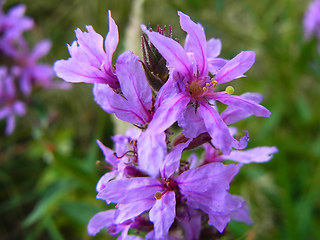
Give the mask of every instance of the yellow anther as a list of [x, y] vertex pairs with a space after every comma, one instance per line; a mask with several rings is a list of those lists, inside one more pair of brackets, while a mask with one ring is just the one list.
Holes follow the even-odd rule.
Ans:
[[203, 91], [207, 91], [207, 87], [203, 87], [203, 89], [202, 87]]
[[210, 83], [206, 83], [206, 86], [209, 87], [210, 85]]
[[212, 83], [212, 87], [216, 87], [217, 83], [219, 83], [215, 80], [213, 79], [215, 78], [212, 78], [210, 79]]
[[154, 195], [154, 197], [158, 200], [160, 200], [162, 197], [162, 193], [159, 191], [157, 191]]
[[234, 92], [234, 88], [232, 86], [228, 86], [227, 88], [226, 86], [226, 90], [227, 94], [233, 94]]

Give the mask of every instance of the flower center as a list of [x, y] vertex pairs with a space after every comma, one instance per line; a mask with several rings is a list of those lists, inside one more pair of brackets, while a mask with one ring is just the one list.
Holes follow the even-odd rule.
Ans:
[[217, 81], [212, 78], [211, 77], [210, 82], [209, 82], [202, 79], [194, 79], [190, 84], [188, 87], [190, 95], [194, 98], [198, 98], [203, 96], [208, 92], [213, 92], [217, 84]]

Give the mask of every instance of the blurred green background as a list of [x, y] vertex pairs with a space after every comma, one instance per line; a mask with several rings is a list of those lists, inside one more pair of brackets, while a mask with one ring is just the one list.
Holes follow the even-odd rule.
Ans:
[[[237, 128], [249, 130], [251, 140], [248, 147], [276, 145], [280, 151], [269, 163], [245, 165], [231, 185], [231, 192], [242, 196], [247, 200], [254, 224], [250, 226], [232, 221], [228, 226], [228, 234], [222, 239], [320, 239], [320, 126], [320, 59], [316, 39], [304, 41], [302, 20], [309, 1], [303, 0], [244, 0], [238, 1], [224, 0], [150, 0], [140, 1], [118, 0], [63, 0], [30, 0], [20, 1], [8, 0], [4, 6], [5, 11], [16, 4], [23, 3], [27, 6], [27, 16], [34, 18], [36, 25], [34, 31], [24, 34], [32, 45], [43, 38], [51, 39], [53, 44], [51, 53], [41, 61], [51, 64], [56, 60], [70, 57], [65, 44], [75, 40], [74, 29], [80, 27], [83, 31], [85, 25], [91, 25], [104, 37], [108, 31], [107, 10], [111, 10], [120, 32], [120, 41], [116, 55], [129, 48], [139, 55], [140, 37], [139, 24], [172, 25], [175, 37], [183, 41], [185, 34], [180, 28], [177, 10], [181, 10], [203, 25], [208, 39], [212, 37], [220, 38], [222, 42], [221, 57], [230, 59], [243, 50], [254, 50], [257, 55], [256, 62], [246, 77], [232, 82], [236, 94], [247, 92], [258, 92], [264, 95], [263, 104], [273, 113], [269, 119], [251, 117], [236, 124]], [[112, 239], [105, 231], [92, 238], [86, 233], [86, 226], [90, 218], [99, 211], [107, 209], [105, 203], [96, 199], [95, 184], [105, 171], [94, 163], [103, 157], [96, 144], [96, 138], [112, 148], [110, 137], [115, 133], [111, 117], [97, 106], [92, 97], [92, 86], [88, 84], [74, 84], [72, 90], [45, 90], [34, 93], [26, 116], [17, 120], [17, 127], [11, 136], [0, 136], [0, 240], [23, 239]], [[5, 121], [0, 121], [0, 132], [4, 133]]]

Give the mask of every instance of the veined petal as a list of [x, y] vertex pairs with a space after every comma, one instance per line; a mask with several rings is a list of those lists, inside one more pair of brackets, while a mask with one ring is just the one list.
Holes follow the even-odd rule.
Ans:
[[210, 73], [214, 75], [217, 74], [222, 67], [229, 61], [221, 58], [209, 58], [207, 59], [208, 63], [208, 69]]
[[89, 235], [93, 236], [97, 234], [101, 229], [105, 227], [107, 228], [111, 226], [114, 222], [114, 215], [116, 210], [108, 210], [106, 211], [100, 212], [94, 215], [90, 220], [87, 227], [87, 232], [88, 230]]
[[186, 138], [195, 138], [201, 134], [202, 133], [207, 132], [207, 130], [203, 119], [200, 115], [196, 113], [196, 109], [189, 105], [178, 120], [178, 125], [183, 129], [182, 132]]
[[119, 37], [118, 28], [115, 22], [111, 16], [111, 12], [109, 9], [108, 13], [109, 27], [109, 31], [105, 39], [105, 48], [107, 56], [107, 62], [110, 63], [110, 67], [111, 66], [113, 54], [117, 47], [119, 41]]
[[153, 198], [154, 194], [158, 191], [162, 190], [161, 184], [155, 179], [147, 177], [136, 177], [138, 178], [122, 179], [110, 181], [102, 191], [98, 193], [97, 198], [104, 200], [108, 202], [120, 203], [122, 204], [134, 202], [138, 200]]
[[147, 173], [151, 176], [155, 178], [159, 175], [161, 167], [165, 158], [166, 152], [166, 143], [165, 139], [166, 137], [164, 132], [159, 133], [155, 134], [149, 131], [144, 131], [140, 136], [137, 141], [138, 155], [138, 160], [139, 168]]
[[133, 104], [122, 97], [118, 94], [113, 91], [108, 85], [104, 84], [94, 84], [93, 93], [95, 97], [95, 101], [100, 105], [103, 110], [109, 113], [113, 113], [120, 119], [127, 122], [134, 124], [144, 124], [148, 122], [148, 119], [142, 118], [146, 115], [141, 115], [140, 110]]
[[196, 60], [199, 73], [199, 76], [207, 75], [207, 45], [205, 33], [203, 28], [199, 23], [197, 24], [190, 19], [190, 17], [183, 13], [179, 11], [178, 10], [178, 14], [180, 17], [180, 24], [183, 30], [187, 32], [188, 36], [185, 45], [185, 49], [187, 52], [191, 52], [193, 53]]
[[160, 106], [156, 111], [154, 114], [153, 118], [148, 127], [148, 131], [154, 133], [159, 133], [164, 131], [172, 125], [180, 116], [190, 101], [190, 96], [185, 93], [186, 92], [182, 92], [170, 98], [167, 98]]
[[221, 94], [220, 93], [212, 95], [212, 98], [221, 102], [227, 105], [232, 106], [239, 108], [241, 108], [243, 112], [246, 112], [246, 114], [255, 115], [255, 116], [264, 117], [269, 117], [271, 113], [269, 110], [253, 101], [248, 100], [235, 95], [227, 94]]
[[157, 239], [161, 239], [162, 237], [166, 237], [171, 226], [174, 221], [176, 213], [175, 210], [176, 203], [175, 199], [175, 195], [174, 191], [169, 191], [162, 196], [160, 200], [156, 200], [156, 202], [151, 210], [150, 209], [149, 215], [150, 221], [153, 222], [155, 231], [155, 235]]
[[207, 57], [210, 58], [215, 58], [220, 55], [221, 49], [221, 40], [219, 39], [211, 38], [211, 39], [207, 41]]
[[126, 51], [118, 57], [116, 65], [116, 74], [120, 83], [122, 93], [128, 101], [135, 105], [140, 110], [139, 113], [143, 114], [144, 119], [151, 120], [151, 115], [147, 112], [152, 106], [152, 95], [151, 90], [147, 82], [145, 74], [139, 61], [139, 58], [129, 51]]
[[229, 154], [231, 151], [234, 144], [235, 139], [231, 136], [228, 128], [221, 118], [219, 114], [214, 108], [207, 104], [201, 103], [198, 108], [197, 110], [200, 115], [203, 119], [205, 123], [205, 125], [209, 134], [212, 138], [212, 142], [216, 148], [218, 148], [225, 154]]
[[225, 83], [237, 78], [242, 77], [245, 72], [249, 70], [254, 63], [255, 59], [255, 53], [252, 51], [242, 51], [242, 52], [232, 59], [221, 68], [219, 72], [215, 75], [214, 79], [220, 84]]
[[183, 75], [192, 78], [193, 74], [193, 70], [192, 63], [189, 58], [187, 54], [181, 45], [176, 41], [170, 38], [164, 36], [155, 32], [154, 32], [147, 30], [146, 26], [142, 25], [141, 24], [141, 28], [144, 33], [148, 35], [149, 38], [152, 43], [157, 49], [159, 52], [166, 60], [170, 66]]
[[259, 163], [266, 162], [270, 160], [273, 156], [276, 152], [277, 154], [278, 150], [276, 147], [258, 147], [247, 150], [240, 151], [234, 150], [229, 154], [231, 155], [222, 155], [221, 158], [225, 160], [230, 160], [245, 164], [254, 162]]
[[170, 178], [173, 173], [179, 169], [181, 156], [182, 152], [189, 144], [192, 140], [193, 139], [189, 139], [187, 142], [183, 143], [180, 144], [174, 147], [167, 155], [163, 163], [163, 165], [161, 168], [161, 174], [162, 178]]
[[[221, 116], [224, 121], [227, 125], [232, 124], [243, 119], [251, 116], [253, 114], [242, 108], [237, 107], [239, 106], [237, 105], [229, 105], [221, 114]], [[249, 92], [241, 95], [239, 96], [243, 99], [250, 100], [248, 101], [254, 102], [258, 104], [263, 100], [263, 96], [261, 94], [255, 93], [249, 93]]]
[[140, 200], [132, 202], [125, 204], [118, 204], [117, 206], [118, 208], [116, 212], [116, 216], [115, 223], [119, 224], [125, 221], [133, 218], [148, 210], [152, 208], [156, 201], [155, 197], [151, 196], [150, 198]]

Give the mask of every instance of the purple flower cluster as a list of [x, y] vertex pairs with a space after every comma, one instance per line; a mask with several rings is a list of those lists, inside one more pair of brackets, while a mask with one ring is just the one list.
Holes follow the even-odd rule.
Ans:
[[[259, 93], [245, 93], [240, 96], [233, 95], [234, 89], [230, 85], [223, 91], [215, 91], [218, 86], [244, 76], [255, 62], [255, 53], [251, 51], [243, 51], [230, 60], [218, 58], [221, 50], [221, 43], [219, 39], [207, 40], [202, 25], [194, 22], [185, 13], [179, 12], [181, 27], [187, 34], [184, 46], [172, 38], [171, 28], [166, 36], [165, 28], [153, 31], [142, 24], [143, 61], [128, 50], [118, 57], [114, 66], [112, 62], [112, 56], [118, 44], [118, 29], [109, 10], [109, 31], [104, 42], [102, 36], [95, 32], [91, 26], [86, 26], [88, 32], [82, 32], [79, 28], [75, 31], [77, 40], [68, 46], [71, 58], [57, 61], [54, 68], [58, 76], [69, 82], [85, 82], [94, 84], [93, 91], [95, 100], [106, 112], [115, 114], [119, 119], [130, 123], [138, 128], [128, 130], [126, 134], [114, 136], [115, 150], [111, 150], [98, 141], [99, 145], [105, 156], [105, 162], [99, 164], [110, 170], [99, 180], [96, 189], [98, 193], [97, 198], [116, 205], [115, 209], [98, 213], [88, 223], [88, 233], [93, 236], [105, 227], [111, 235], [120, 234], [118, 239], [144, 239], [140, 236], [135, 236], [128, 233], [129, 229], [135, 229], [139, 232], [146, 232], [145, 239], [199, 239], [209, 224], [222, 233], [231, 219], [251, 224], [247, 205], [241, 197], [229, 193], [230, 183], [243, 164], [267, 162], [278, 151], [276, 147], [261, 147], [245, 150], [249, 139], [248, 131], [241, 138], [235, 128], [227, 126], [252, 115], [269, 118], [271, 112], [261, 105], [262, 97]], [[228, 106], [220, 113], [216, 105], [217, 100]], [[202, 157], [186, 151], [202, 148]], [[224, 164], [227, 159], [237, 163]], [[177, 121], [179, 128], [173, 125]]]
[[320, 53], [320, 0], [313, 0], [315, 1], [311, 2], [306, 12], [303, 20], [305, 36], [306, 38], [310, 38], [313, 34], [318, 38], [319, 42], [318, 46], [318, 50]]
[[2, 2], [1, 0], [0, 13], [0, 55], [1, 53], [0, 64], [0, 119], [7, 119], [6, 134], [11, 134], [15, 126], [15, 117], [24, 115], [26, 111], [26, 103], [33, 89], [54, 87], [54, 84], [50, 81], [54, 75], [54, 72], [51, 66], [43, 64], [37, 63], [38, 60], [49, 52], [51, 45], [50, 41], [46, 40], [41, 41], [35, 46], [33, 50], [30, 50], [27, 43], [23, 37], [24, 32], [32, 29], [34, 24], [32, 19], [24, 16], [26, 7], [23, 5], [18, 5], [10, 9], [6, 15], [2, 10]]

